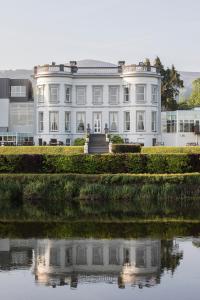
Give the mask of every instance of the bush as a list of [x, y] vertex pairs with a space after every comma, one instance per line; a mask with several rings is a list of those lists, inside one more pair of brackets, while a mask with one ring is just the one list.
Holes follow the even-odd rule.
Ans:
[[141, 152], [141, 153], [146, 154], [163, 154], [167, 153], [170, 154], [174, 153], [179, 154], [179, 153], [194, 154], [200, 154], [200, 146], [188, 146], [180, 147], [162, 146], [153, 146], [151, 147], [142, 147]]
[[141, 151], [141, 145], [137, 144], [113, 144], [112, 147], [112, 152], [115, 153], [140, 153]]
[[0, 147], [0, 155], [17, 155], [22, 154], [20, 155], [27, 154], [33, 155], [38, 154], [59, 155], [79, 154], [84, 152], [83, 147], [77, 146], [2, 146], [4, 147]]
[[114, 144], [124, 144], [124, 140], [121, 136], [117, 135], [111, 135], [110, 137], [110, 141]]
[[85, 144], [85, 139], [83, 138], [76, 138], [74, 141], [74, 146], [84, 146]]
[[112, 174], [121, 173], [133, 173], [137, 174], [142, 173], [173, 173], [196, 172], [200, 172], [200, 154], [150, 154], [128, 153], [122, 154], [91, 155], [82, 154], [66, 155], [0, 155], [0, 173], [72, 173], [89, 174], [114, 173]]

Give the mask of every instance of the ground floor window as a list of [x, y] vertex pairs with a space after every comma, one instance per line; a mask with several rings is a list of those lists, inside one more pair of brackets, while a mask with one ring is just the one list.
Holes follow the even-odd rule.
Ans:
[[70, 112], [65, 112], [65, 131], [68, 131], [68, 133], [71, 129], [71, 116]]
[[53, 111], [49, 113], [49, 129], [52, 133], [54, 131], [58, 131], [59, 129], [59, 113], [54, 111]]
[[39, 112], [38, 118], [38, 122], [39, 132], [42, 132], [44, 129], [44, 116], [43, 112]]
[[136, 114], [136, 130], [139, 131], [144, 131], [145, 129], [145, 112], [143, 111], [137, 111]]
[[130, 112], [124, 112], [124, 130], [126, 131], [130, 131]]
[[77, 132], [81, 133], [85, 132], [85, 113], [83, 112], [78, 112], [77, 115]]
[[179, 132], [194, 132], [194, 122], [195, 124], [194, 120], [180, 120], [179, 123]]
[[157, 112], [156, 111], [152, 111], [152, 116], [151, 117], [152, 121], [151, 128], [152, 132], [156, 132], [157, 130]]
[[118, 131], [118, 113], [116, 112], [110, 112], [109, 116], [110, 130], [111, 131]]

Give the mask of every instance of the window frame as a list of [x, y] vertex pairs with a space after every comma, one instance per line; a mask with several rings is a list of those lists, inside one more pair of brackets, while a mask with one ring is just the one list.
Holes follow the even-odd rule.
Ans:
[[[65, 101], [63, 102], [68, 103], [72, 103], [72, 85], [65, 84]], [[67, 94], [67, 89], [69, 89], [69, 93]], [[67, 96], [69, 97], [69, 101], [67, 101]]]
[[[38, 130], [39, 132], [43, 132], [44, 130], [44, 112], [43, 111], [39, 111], [38, 114]], [[42, 116], [42, 121], [40, 118], [41, 114]]]
[[[130, 111], [124, 111], [124, 132], [130, 132], [131, 128], [131, 118]], [[127, 112], [129, 115], [129, 129], [127, 129], [127, 126], [128, 122], [126, 118]]]
[[[84, 85], [77, 85], [76, 88], [76, 104], [81, 106], [82, 105], [86, 105], [86, 94], [87, 96], [86, 86]], [[84, 91], [84, 100], [81, 104], [81, 101], [79, 104], [78, 97], [78, 91], [79, 89], [83, 89]]]
[[[71, 112], [69, 111], [65, 111], [65, 132], [71, 132]], [[66, 123], [67, 125], [66, 116], [69, 115], [69, 117], [68, 124], [69, 128], [67, 131], [66, 127], [67, 129]]]
[[[146, 130], [146, 111], [144, 110], [139, 110], [137, 111], [136, 112], [136, 132], [145, 132]], [[144, 129], [138, 129], [138, 116], [141, 112], [143, 115], [143, 121]]]
[[[109, 104], [112, 105], [118, 105], [119, 103], [120, 86], [118, 85], [109, 85]], [[115, 102], [111, 101], [111, 97], [113, 97], [113, 95], [111, 95], [111, 90], [115, 88], [117, 92], [116, 94], [116, 98], [117, 97]]]
[[[59, 132], [59, 111], [49, 111], [49, 132]], [[57, 129], [51, 129], [51, 115], [54, 114], [52, 113], [57, 114], [58, 118], [57, 123], [58, 121], [57, 125]]]
[[[146, 101], [146, 93], [147, 85], [145, 84], [136, 84], [135, 87], [135, 98], [137, 103], [145, 103]], [[144, 93], [139, 93], [137, 91], [138, 86], [139, 87], [144, 87]], [[138, 100], [137, 96], [139, 95], [137, 94], [142, 95], [144, 95], [143, 100]]]
[[[39, 104], [44, 103], [44, 91], [45, 85], [44, 84], [42, 85], [37, 85], [37, 101]], [[41, 90], [42, 90], [42, 95], [40, 95], [38, 91]]]
[[[157, 132], [157, 111], [152, 111], [151, 114], [151, 131], [153, 132]], [[155, 117], [155, 119], [153, 119], [153, 114]]]
[[[49, 84], [49, 104], [54, 104], [59, 103], [60, 86], [60, 84]], [[52, 94], [52, 89], [56, 89], [57, 90], [57, 94], [55, 95], [57, 95], [57, 99], [56, 100], [52, 98], [56, 96]]]
[[[118, 132], [119, 130], [119, 123], [118, 112], [114, 111], [110, 111], [109, 114], [109, 131], [112, 132]], [[114, 114], [116, 115], [116, 122], [115, 120], [116, 124], [116, 130], [111, 130], [111, 123], [112, 125], [111, 119], [111, 115]]]
[[[125, 103], [129, 103], [130, 101], [130, 87], [125, 85], [123, 87], [123, 102]], [[128, 98], [128, 100], [125, 99]]]
[[[10, 94], [12, 98], [25, 98], [27, 95], [27, 89], [26, 85], [11, 85], [10, 90]], [[15, 88], [16, 90], [19, 89], [19, 91], [13, 91]], [[24, 92], [23, 90], [24, 88]]]
[[[151, 87], [151, 99], [152, 103], [158, 103], [158, 93], [159, 89], [158, 91], [158, 85], [154, 84], [152, 84]], [[157, 93], [153, 92], [153, 90], [156, 86], [156, 92]], [[155, 97], [156, 97], [156, 100], [152, 99]]]
[[[78, 111], [80, 112], [76, 112], [76, 131], [77, 133], [81, 133], [82, 134], [86, 132], [86, 113], [82, 111]], [[83, 122], [84, 128], [82, 131], [78, 130], [78, 128], [80, 124], [78, 124], [78, 116], [79, 114], [83, 114], [84, 118]]]
[[[102, 105], [103, 103], [103, 86], [101, 85], [93, 85], [92, 88], [92, 103], [95, 105]], [[101, 98], [100, 101], [101, 102], [95, 101], [95, 89], [99, 89], [101, 93], [100, 98]]]

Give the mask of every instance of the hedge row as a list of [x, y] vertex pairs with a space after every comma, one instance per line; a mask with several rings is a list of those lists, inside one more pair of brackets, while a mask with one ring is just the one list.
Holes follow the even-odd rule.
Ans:
[[162, 146], [155, 146], [153, 147], [142, 147], [141, 152], [141, 153], [146, 154], [158, 154], [173, 153], [180, 154], [178, 153], [195, 154], [200, 154], [200, 146], [186, 146], [180, 147]]
[[141, 151], [141, 145], [137, 144], [138, 145], [134, 144], [113, 144], [112, 147], [112, 152], [115, 153], [140, 153]]
[[[98, 217], [103, 219], [112, 217], [117, 218], [133, 217], [138, 218], [149, 218], [166, 217], [196, 219], [200, 218], [200, 175], [194, 174], [177, 177], [177, 182], [167, 181], [168, 176], [157, 177], [157, 182], [153, 184], [151, 177], [147, 175], [144, 183], [131, 182], [132, 178], [130, 174], [130, 182], [123, 182], [124, 175], [101, 175], [95, 176], [83, 175], [32, 175], [0, 175], [0, 218], [21, 220], [44, 220], [48, 219], [55, 220], [67, 220], [70, 218], [80, 219], [81, 218], [94, 218]], [[112, 176], [112, 183], [110, 179]]]
[[137, 173], [135, 174], [144, 173], [177, 173], [200, 172], [200, 154], [133, 154], [119, 154], [97, 155], [86, 155], [82, 154], [76, 155], [9, 155], [0, 155], [0, 173], [72, 173], [87, 174], [116, 173]]
[[3, 146], [1, 147], [0, 148], [0, 155], [19, 155], [28, 154], [33, 155], [38, 154], [55, 155], [59, 155], [80, 154], [84, 152], [84, 148], [81, 146]]

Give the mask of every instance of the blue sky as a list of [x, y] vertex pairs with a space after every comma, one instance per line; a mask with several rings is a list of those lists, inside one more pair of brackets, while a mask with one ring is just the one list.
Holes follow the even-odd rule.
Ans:
[[114, 62], [125, 59], [127, 63], [136, 63], [147, 57], [153, 60], [158, 55], [164, 64], [168, 66], [175, 64], [176, 68], [183, 71], [200, 71], [200, 0], [194, 0], [89, 0], [0, 0], [0, 35], [1, 39], [0, 48], [0, 69], [31, 68], [35, 65], [48, 63], [54, 61], [61, 63], [71, 60], [88, 59], [88, 58]]

